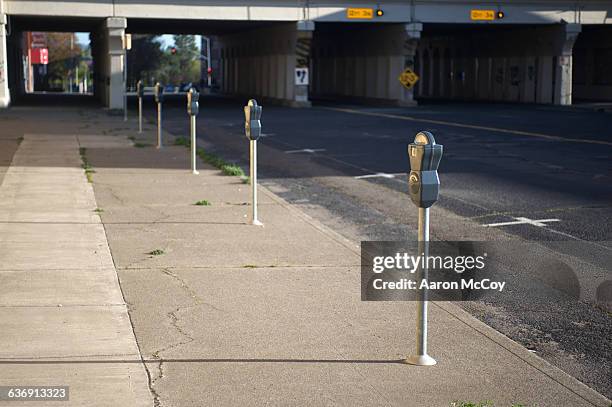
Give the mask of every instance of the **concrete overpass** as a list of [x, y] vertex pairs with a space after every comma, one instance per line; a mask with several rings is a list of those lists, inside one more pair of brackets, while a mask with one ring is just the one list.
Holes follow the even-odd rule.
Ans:
[[[20, 33], [27, 31], [91, 31], [96, 73], [96, 97], [107, 107], [113, 109], [122, 107], [123, 37], [125, 33], [185, 33], [217, 35], [220, 41], [222, 92], [265, 99], [295, 106], [307, 106], [312, 98], [349, 98], [396, 104], [411, 104], [415, 97], [492, 100], [564, 104], [572, 104], [572, 96], [612, 100], [612, 81], [600, 77], [602, 69], [612, 68], [612, 3], [608, 1], [508, 1], [499, 3], [472, 1], [398, 1], [370, 2], [324, 1], [160, 0], [80, 0], [58, 1], [36, 0], [0, 0], [0, 106], [9, 106], [11, 93], [20, 94]], [[399, 85], [397, 78], [405, 68], [413, 68], [421, 79], [415, 88], [408, 90]], [[351, 19], [348, 10], [353, 8], [382, 9], [384, 14]], [[504, 16], [490, 21], [473, 20], [475, 10], [502, 11]], [[295, 68], [309, 68], [309, 85], [296, 83]], [[580, 60], [574, 59], [574, 48], [580, 45]], [[572, 72], [580, 72], [580, 81], [572, 80]]]

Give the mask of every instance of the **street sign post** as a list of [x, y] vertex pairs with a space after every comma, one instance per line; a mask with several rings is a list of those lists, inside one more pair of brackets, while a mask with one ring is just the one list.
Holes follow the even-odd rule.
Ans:
[[141, 79], [137, 83], [136, 87], [138, 100], [139, 122], [139, 133], [142, 133], [142, 101], [144, 94], [144, 87]]
[[250, 176], [252, 205], [251, 218], [251, 224], [259, 226], [263, 226], [263, 223], [258, 220], [257, 207], [257, 141], [261, 135], [261, 121], [262, 107], [257, 104], [256, 100], [251, 99], [244, 108], [245, 118], [245, 134], [250, 143]]
[[[428, 279], [429, 231], [429, 208], [438, 200], [439, 190], [439, 179], [437, 171], [443, 152], [443, 146], [436, 143], [434, 137], [430, 132], [422, 131], [417, 134], [413, 143], [408, 145], [408, 152], [411, 170], [409, 176], [409, 193], [412, 201], [418, 208], [418, 254], [423, 256], [425, 260], [419, 264], [418, 273], [418, 279], [422, 281]], [[427, 289], [422, 289], [418, 291], [417, 310], [417, 338], [416, 354], [407, 358], [406, 363], [423, 366], [435, 365], [437, 361], [427, 354], [427, 314], [428, 310]]]
[[187, 106], [188, 114], [190, 117], [190, 125], [191, 147], [191, 169], [193, 174], [199, 174], [196, 168], [196, 117], [199, 112], [199, 94], [196, 89], [192, 87], [187, 94]]
[[155, 100], [157, 104], [157, 148], [160, 149], [162, 148], [162, 105], [164, 97], [164, 88], [158, 81], [155, 86]]
[[406, 68], [400, 75], [398, 79], [399, 81], [405, 88], [410, 89], [418, 82], [419, 78], [417, 74], [409, 68]]

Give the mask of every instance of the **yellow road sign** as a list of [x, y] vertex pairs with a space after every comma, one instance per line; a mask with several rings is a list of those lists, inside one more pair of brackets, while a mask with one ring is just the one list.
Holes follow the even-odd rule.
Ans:
[[347, 8], [346, 13], [347, 18], [350, 19], [373, 19], [374, 15], [374, 10], [371, 8]]
[[419, 79], [418, 75], [410, 69], [406, 68], [400, 75], [398, 79], [401, 84], [408, 89], [410, 89], [416, 84]]
[[482, 21], [491, 21], [495, 20], [495, 11], [493, 10], [479, 10], [475, 9], [470, 11], [470, 16], [471, 20]]

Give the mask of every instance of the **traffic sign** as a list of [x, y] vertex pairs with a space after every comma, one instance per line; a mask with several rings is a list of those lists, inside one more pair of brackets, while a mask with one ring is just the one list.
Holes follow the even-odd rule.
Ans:
[[482, 10], [474, 9], [470, 11], [470, 19], [476, 21], [491, 21], [495, 20], [495, 16], [496, 14], [494, 10]]
[[373, 19], [374, 15], [374, 10], [371, 8], [347, 8], [346, 13], [347, 18], [350, 19]]
[[295, 84], [298, 85], [309, 85], [309, 69], [307, 68], [295, 68]]
[[410, 89], [416, 84], [419, 79], [418, 75], [409, 68], [406, 68], [400, 75], [398, 79], [401, 84], [408, 89]]

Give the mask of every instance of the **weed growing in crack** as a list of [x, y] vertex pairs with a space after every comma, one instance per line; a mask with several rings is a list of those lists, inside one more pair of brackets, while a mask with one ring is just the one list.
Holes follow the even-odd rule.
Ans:
[[161, 249], [156, 249], [152, 251], [147, 254], [154, 256], [163, 255], [165, 252]]
[[193, 205], [200, 206], [210, 206], [212, 205], [209, 201], [205, 200], [199, 200]]

